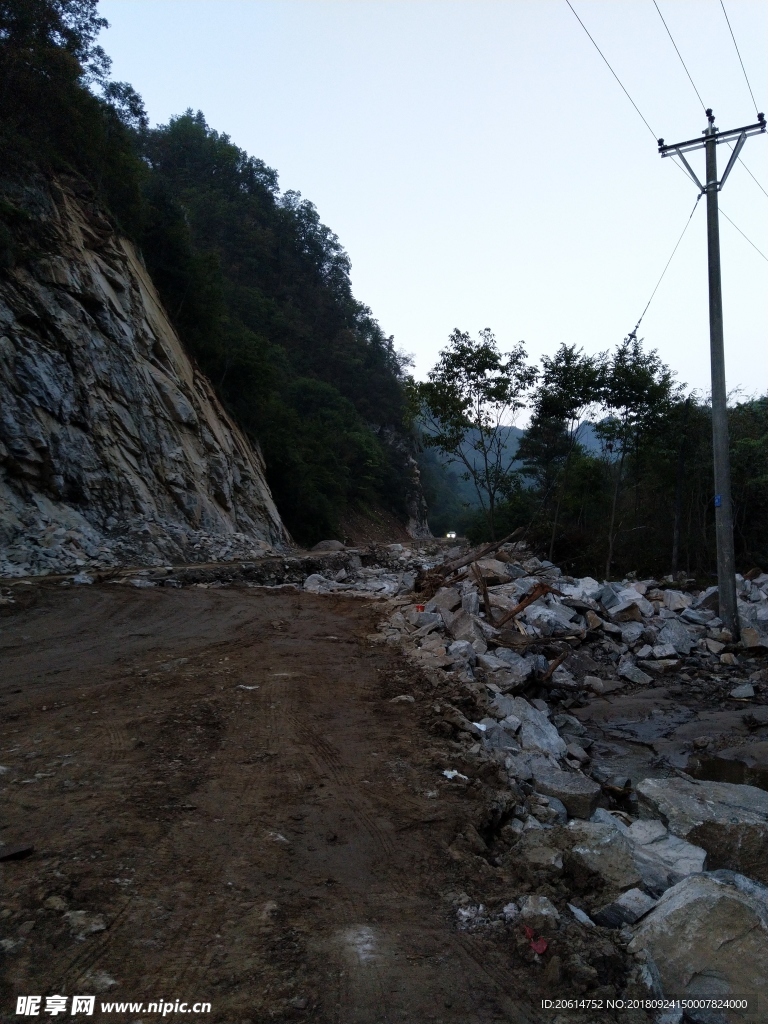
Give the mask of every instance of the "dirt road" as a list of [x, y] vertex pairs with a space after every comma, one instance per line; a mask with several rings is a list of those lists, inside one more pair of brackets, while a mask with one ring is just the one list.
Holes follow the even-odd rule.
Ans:
[[[365, 602], [245, 589], [149, 589], [106, 585], [44, 589], [35, 608], [0, 621], [0, 669], [2, 842], [35, 844], [32, 856], [3, 862], [0, 928], [5, 960], [0, 1020], [13, 1020], [18, 995], [96, 994], [96, 1019], [149, 1021], [148, 1001], [211, 1002], [210, 1022], [304, 1020], [344, 1023], [542, 1021], [525, 989], [526, 965], [518, 962], [509, 936], [461, 933], [455, 927], [456, 898], [467, 884], [445, 851], [468, 814], [475, 787], [452, 784], [441, 775], [452, 754], [449, 743], [428, 733], [419, 701], [390, 703], [390, 698], [419, 688], [402, 656], [366, 640], [381, 612]], [[99, 1016], [101, 1001], [144, 1002], [144, 1009]]]

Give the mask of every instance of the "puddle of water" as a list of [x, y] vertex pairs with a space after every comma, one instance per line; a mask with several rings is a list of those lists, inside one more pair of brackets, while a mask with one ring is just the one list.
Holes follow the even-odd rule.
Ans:
[[768, 791], [768, 763], [753, 762], [753, 763], [733, 757], [726, 757], [715, 755], [694, 755], [689, 759], [686, 771], [695, 778], [705, 781], [724, 782], [739, 785], [749, 785]]
[[641, 742], [650, 743], [668, 736], [678, 728], [691, 720], [695, 717], [695, 713], [689, 709], [681, 709], [674, 712], [653, 712], [643, 720], [633, 721], [612, 720], [609, 724], [610, 728], [626, 734], [626, 735]]

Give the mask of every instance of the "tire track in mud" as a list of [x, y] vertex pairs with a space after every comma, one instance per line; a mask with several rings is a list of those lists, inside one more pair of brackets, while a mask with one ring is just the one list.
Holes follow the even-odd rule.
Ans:
[[510, 1014], [509, 1019], [514, 1024], [537, 1024], [533, 1018], [519, 1006], [519, 997], [510, 987], [508, 979], [501, 970], [489, 963], [487, 953], [466, 933], [456, 933], [454, 937], [454, 944], [461, 952], [465, 961], [468, 961], [477, 968], [491, 980], [499, 993], [504, 996], [508, 1003], [505, 1007], [506, 1012]]
[[[234, 649], [252, 651], [245, 641], [233, 645], [217, 644], [215, 654], [226, 652], [235, 674], [247, 676], [258, 689], [240, 691], [237, 682], [226, 692], [229, 697], [243, 695], [242, 699], [228, 711], [226, 731], [219, 752], [221, 758], [234, 757], [235, 743], [239, 742], [239, 752], [247, 745], [246, 762], [257, 760], [242, 766], [236, 794], [231, 788], [219, 794], [224, 803], [222, 809], [229, 828], [237, 827], [240, 846], [264, 846], [278, 840], [271, 839], [269, 805], [259, 806], [259, 796], [263, 794], [264, 786], [260, 768], [279, 763], [283, 744], [280, 739], [284, 705], [289, 702], [289, 688], [282, 685], [283, 679], [295, 674], [260, 670], [252, 672], [236, 667]], [[173, 929], [166, 934], [165, 945], [172, 953], [161, 968], [150, 977], [150, 990], [158, 991], [172, 983], [176, 989], [207, 986], [221, 954], [221, 942], [217, 938], [227, 917], [241, 920], [253, 916], [231, 908], [231, 897], [209, 895], [173, 922]], [[280, 806], [303, 785], [301, 774], [279, 770], [272, 777], [271, 803]], [[219, 878], [218, 885], [225, 885], [226, 868], [219, 857], [198, 847], [195, 854], [194, 873], [197, 877]], [[175, 855], [176, 837], [169, 837], [165, 859], [171, 862]]]
[[302, 726], [295, 720], [296, 734], [308, 747], [307, 755], [315, 764], [319, 772], [326, 770], [340, 788], [342, 797], [351, 811], [355, 819], [379, 845], [386, 855], [393, 856], [397, 848], [394, 842], [375, 822], [352, 794], [354, 781], [333, 746], [311, 726]]
[[121, 907], [108, 923], [107, 929], [89, 942], [87, 940], [72, 956], [66, 952], [53, 963], [52, 975], [57, 980], [53, 986], [55, 991], [64, 992], [72, 991], [74, 985], [82, 976], [95, 968], [114, 944], [116, 938], [128, 923], [128, 913], [133, 903], [132, 898], [127, 898]]

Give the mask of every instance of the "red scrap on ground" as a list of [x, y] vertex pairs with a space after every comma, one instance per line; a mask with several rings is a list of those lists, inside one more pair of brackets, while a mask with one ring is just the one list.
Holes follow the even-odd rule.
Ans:
[[525, 934], [529, 941], [530, 947], [536, 954], [541, 955], [548, 949], [548, 943], [546, 939], [542, 937], [535, 939], [535, 932], [530, 926], [524, 926]]

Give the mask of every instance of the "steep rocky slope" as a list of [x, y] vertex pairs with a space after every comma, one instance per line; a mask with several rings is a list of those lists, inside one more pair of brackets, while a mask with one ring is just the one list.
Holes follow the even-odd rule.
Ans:
[[77, 181], [38, 183], [23, 188], [5, 187], [3, 197], [26, 221], [35, 246], [0, 276], [0, 574], [16, 576], [49, 571], [68, 571], [129, 561], [151, 564], [253, 556], [290, 542], [265, 481], [262, 457], [222, 409], [209, 382], [189, 361], [136, 251], [113, 227]]

